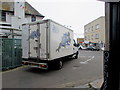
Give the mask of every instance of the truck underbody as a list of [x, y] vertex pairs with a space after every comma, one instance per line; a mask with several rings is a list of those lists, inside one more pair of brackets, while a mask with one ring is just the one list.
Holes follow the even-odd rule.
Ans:
[[77, 59], [78, 57], [78, 53], [78, 52], [71, 55], [59, 58], [52, 60], [46, 60], [34, 58], [29, 58], [27, 59], [23, 58], [22, 65], [29, 65], [31, 67], [43, 69], [61, 69], [63, 65], [63, 61], [65, 60], [69, 60], [71, 58]]

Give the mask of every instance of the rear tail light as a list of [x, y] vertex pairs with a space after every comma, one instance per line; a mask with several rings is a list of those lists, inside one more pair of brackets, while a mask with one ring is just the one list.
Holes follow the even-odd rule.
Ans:
[[47, 65], [42, 65], [41, 63], [40, 67], [47, 68]]

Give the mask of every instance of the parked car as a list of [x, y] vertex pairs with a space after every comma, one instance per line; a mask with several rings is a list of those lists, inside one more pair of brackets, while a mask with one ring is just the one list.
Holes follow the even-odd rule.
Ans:
[[99, 51], [100, 49], [94, 46], [89, 46], [88, 45], [87, 50], [95, 51]]
[[84, 46], [81, 45], [77, 48], [80, 50], [85, 50], [88, 49]]

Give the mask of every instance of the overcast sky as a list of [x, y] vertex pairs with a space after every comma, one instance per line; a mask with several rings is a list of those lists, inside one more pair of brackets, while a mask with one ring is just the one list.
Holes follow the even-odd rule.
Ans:
[[105, 16], [104, 4], [105, 3], [100, 1], [94, 0], [25, 0], [28, 2], [39, 12], [46, 17], [43, 19], [50, 19], [54, 20], [54, 21], [67, 26], [73, 30], [75, 34], [75, 37], [83, 37], [84, 33], [84, 25], [86, 25], [88, 23], [101, 16]]

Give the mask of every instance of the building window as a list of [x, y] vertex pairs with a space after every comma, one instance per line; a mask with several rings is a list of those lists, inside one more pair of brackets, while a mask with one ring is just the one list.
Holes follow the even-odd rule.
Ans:
[[89, 29], [89, 33], [91, 31], [89, 27], [88, 31]]
[[93, 31], [93, 25], [91, 28], [91, 31]]
[[1, 17], [1, 21], [6, 21], [6, 12], [2, 11], [1, 14], [2, 12]]
[[32, 15], [31, 20], [32, 22], [36, 21], [36, 16]]
[[97, 31], [98, 28], [99, 30], [99, 24], [98, 24], [95, 26]]
[[95, 39], [99, 39], [99, 34], [96, 34], [95, 37]]

